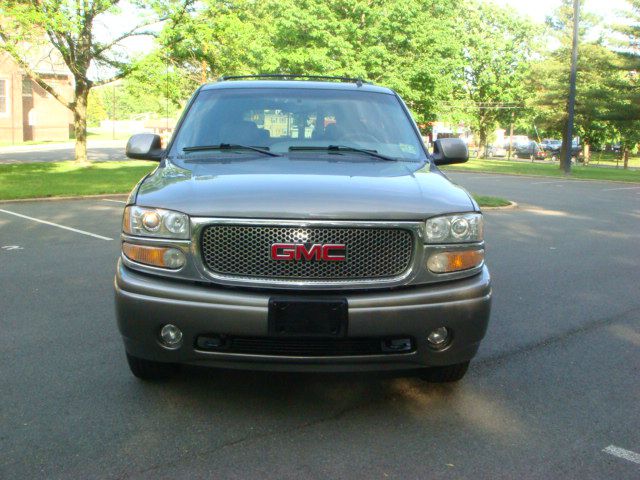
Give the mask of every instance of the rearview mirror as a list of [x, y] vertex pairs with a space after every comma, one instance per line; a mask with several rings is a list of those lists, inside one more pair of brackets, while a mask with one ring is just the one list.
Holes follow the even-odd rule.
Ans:
[[128, 158], [134, 159], [145, 160], [160, 161], [164, 152], [161, 146], [161, 138], [159, 135], [147, 133], [137, 134], [132, 136], [127, 143], [125, 153]]
[[469, 158], [468, 148], [464, 141], [458, 138], [443, 138], [435, 141], [432, 157], [433, 160], [436, 165], [446, 165], [466, 162]]

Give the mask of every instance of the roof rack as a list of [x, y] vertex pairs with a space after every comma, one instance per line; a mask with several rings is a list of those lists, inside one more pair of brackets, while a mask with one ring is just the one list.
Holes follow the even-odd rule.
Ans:
[[292, 74], [258, 74], [254, 75], [246, 75], [224, 76], [220, 77], [218, 81], [238, 80], [245, 79], [257, 79], [266, 78], [284, 80], [304, 79], [307, 80], [338, 80], [342, 82], [355, 83], [359, 86], [370, 83], [359, 78], [336, 76], [314, 75]]

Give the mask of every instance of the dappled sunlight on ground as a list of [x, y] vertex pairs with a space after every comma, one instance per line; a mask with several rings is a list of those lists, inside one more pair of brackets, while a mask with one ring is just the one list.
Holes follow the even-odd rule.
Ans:
[[620, 231], [602, 230], [590, 229], [586, 231], [593, 235], [603, 236], [609, 238], [613, 240], [618, 239], [631, 239], [636, 238], [636, 235], [628, 233], [618, 232]]
[[404, 402], [404, 406], [415, 418], [432, 419], [441, 413], [445, 416], [455, 416], [469, 426], [482, 432], [497, 435], [505, 441], [525, 435], [526, 429], [521, 420], [503, 404], [495, 392], [489, 397], [473, 389], [469, 382], [458, 385], [445, 385], [429, 384], [413, 379], [396, 379], [391, 386]]
[[633, 344], [636, 346], [640, 347], [640, 331], [626, 325], [616, 324], [609, 327], [609, 331], [617, 337]]
[[547, 209], [540, 207], [530, 205], [524, 206], [521, 205], [521, 211], [534, 214], [535, 215], [553, 217], [559, 217], [577, 219], [588, 219], [589, 217], [573, 214], [564, 211]]

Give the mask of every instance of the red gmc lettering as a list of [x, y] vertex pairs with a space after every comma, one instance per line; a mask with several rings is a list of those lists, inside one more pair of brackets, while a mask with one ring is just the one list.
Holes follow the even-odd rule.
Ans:
[[282, 260], [287, 261], [294, 260], [299, 261], [303, 259], [307, 261], [315, 260], [334, 261], [344, 261], [346, 258], [345, 252], [347, 247], [342, 244], [314, 244], [307, 248], [304, 244], [293, 244], [280, 243], [271, 245], [271, 258], [274, 260]]
[[346, 246], [343, 244], [325, 244], [322, 249], [323, 260], [332, 261], [342, 261], [346, 260]]

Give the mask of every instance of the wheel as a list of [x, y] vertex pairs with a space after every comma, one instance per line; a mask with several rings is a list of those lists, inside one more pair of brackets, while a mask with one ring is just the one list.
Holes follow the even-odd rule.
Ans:
[[178, 364], [151, 361], [139, 358], [126, 353], [127, 359], [130, 369], [134, 376], [143, 380], [160, 380], [170, 378], [178, 369]]
[[462, 379], [465, 375], [469, 366], [469, 361], [463, 363], [439, 367], [432, 367], [424, 369], [420, 374], [420, 377], [427, 382], [436, 383], [441, 383], [456, 382]]

